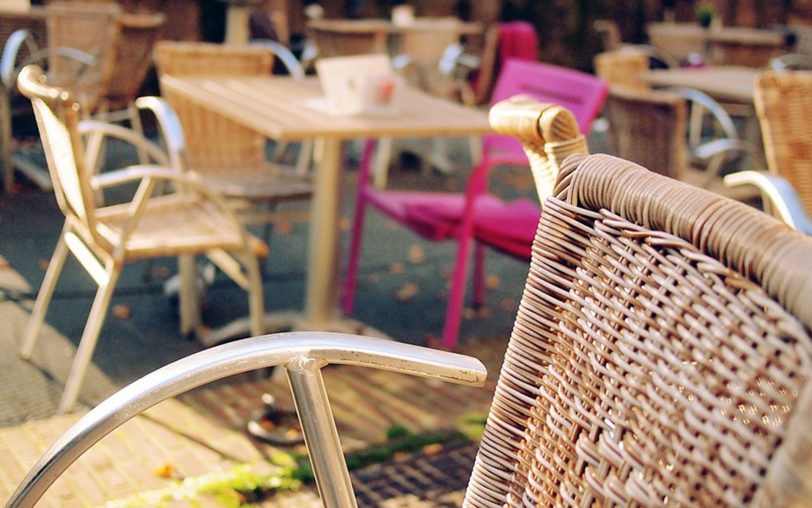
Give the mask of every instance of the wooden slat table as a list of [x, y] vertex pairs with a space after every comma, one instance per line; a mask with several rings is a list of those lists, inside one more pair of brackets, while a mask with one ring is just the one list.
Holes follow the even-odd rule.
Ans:
[[[410, 89], [405, 90], [401, 115], [394, 117], [376, 116], [336, 117], [310, 109], [304, 103], [321, 95], [320, 85], [314, 77], [299, 82], [291, 78], [271, 77], [252, 77], [216, 78], [163, 76], [161, 86], [278, 141], [319, 140], [323, 151], [320, 164], [315, 173], [314, 190], [311, 212], [305, 310], [304, 315], [295, 317], [295, 322], [285, 324], [299, 329], [328, 330], [358, 332], [363, 327], [339, 316], [337, 303], [338, 223], [342, 178], [341, 141], [357, 138], [458, 136], [482, 135], [491, 131], [486, 113], [472, 109]], [[269, 326], [277, 326], [277, 316], [270, 316]]]
[[642, 79], [656, 86], [681, 87], [693, 88], [704, 92], [719, 100], [736, 102], [744, 104], [752, 104], [754, 92], [755, 78], [762, 71], [750, 67], [730, 66], [711, 66], [700, 68], [678, 68], [649, 71], [641, 75]]
[[711, 63], [721, 65], [745, 65], [755, 67], [766, 66], [770, 58], [785, 53], [789, 50], [785, 34], [778, 30], [769, 30], [746, 27], [724, 26], [705, 29], [694, 23], [651, 23], [646, 26], [651, 43], [678, 60], [687, 58], [692, 53], [702, 54]]

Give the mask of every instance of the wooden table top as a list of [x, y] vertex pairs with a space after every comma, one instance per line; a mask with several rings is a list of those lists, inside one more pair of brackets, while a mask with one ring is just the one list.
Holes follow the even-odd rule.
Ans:
[[702, 40], [732, 42], [755, 45], [785, 45], [785, 34], [778, 30], [769, 30], [747, 27], [727, 26], [703, 28], [694, 23], [651, 23], [647, 25], [648, 34], [655, 39], [657, 35], [680, 36], [702, 39]]
[[475, 22], [465, 22], [458, 19], [445, 17], [431, 18], [418, 18], [407, 24], [397, 24], [385, 19], [325, 19], [309, 21], [308, 27], [344, 33], [401, 33], [427, 31], [434, 31], [441, 32], [452, 31], [458, 34], [477, 34], [483, 31], [482, 24]]
[[491, 132], [487, 113], [428, 95], [413, 89], [403, 90], [401, 114], [394, 116], [364, 116], [340, 117], [317, 111], [305, 105], [307, 101], [321, 96], [321, 88], [317, 78], [307, 78], [302, 81], [284, 77], [186, 77], [163, 76], [160, 85], [183, 95], [189, 99], [273, 139], [287, 141], [320, 138], [345, 139], [372, 137], [419, 137], [479, 135]]
[[700, 90], [717, 99], [728, 100], [745, 103], [752, 103], [754, 94], [755, 79], [762, 70], [748, 67], [734, 66], [710, 66], [701, 68], [678, 68], [649, 71], [641, 75], [642, 79], [656, 86], [686, 87]]

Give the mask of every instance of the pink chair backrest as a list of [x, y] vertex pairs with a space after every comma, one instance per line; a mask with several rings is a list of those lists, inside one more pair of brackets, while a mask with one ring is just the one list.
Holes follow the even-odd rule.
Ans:
[[[518, 94], [529, 95], [542, 102], [554, 103], [569, 109], [577, 119], [581, 132], [586, 135], [607, 98], [608, 90], [606, 83], [596, 76], [575, 70], [534, 61], [512, 59], [505, 62], [496, 83], [491, 99], [491, 104]], [[502, 154], [524, 157], [524, 151], [514, 137], [490, 135], [484, 139], [483, 148], [486, 156], [496, 151]]]
[[499, 58], [502, 63], [506, 62], [511, 59], [529, 60], [534, 61], [538, 60], [539, 42], [537, 32], [531, 23], [524, 21], [503, 22], [498, 25], [499, 35], [499, 41], [498, 45], [499, 53]]

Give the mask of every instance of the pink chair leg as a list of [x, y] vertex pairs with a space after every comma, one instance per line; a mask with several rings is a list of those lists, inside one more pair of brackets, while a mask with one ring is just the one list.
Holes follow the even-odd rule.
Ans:
[[471, 227], [463, 226], [463, 230], [458, 240], [458, 246], [455, 261], [454, 272], [450, 289], [442, 341], [443, 349], [454, 349], [457, 344], [462, 314], [467, 276], [469, 255], [471, 246]]
[[485, 290], [484, 284], [485, 270], [484, 266], [485, 262], [485, 248], [481, 243], [476, 242], [474, 254], [473, 291], [474, 289], [473, 302], [474, 306], [478, 308], [484, 304]]
[[351, 314], [353, 310], [357, 285], [357, 277], [360, 255], [367, 199], [366, 190], [369, 183], [369, 171], [376, 142], [372, 140], [367, 140], [364, 145], [359, 170], [358, 187], [354, 214], [348, 263], [342, 295], [341, 304], [342, 311], [346, 314]]

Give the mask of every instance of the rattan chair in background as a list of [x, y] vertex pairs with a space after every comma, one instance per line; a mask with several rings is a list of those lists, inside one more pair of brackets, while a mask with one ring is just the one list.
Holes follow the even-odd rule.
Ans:
[[[4, 111], [0, 113], [3, 166], [7, 168], [16, 167], [41, 188], [51, 190], [51, 183], [44, 170], [22, 155], [13, 155], [11, 147], [11, 107], [17, 72], [24, 63], [46, 62], [50, 79], [73, 90], [82, 104], [84, 115], [95, 116], [111, 121], [129, 121], [134, 128], [140, 132], [140, 120], [133, 103], [138, 94], [152, 61], [152, 47], [164, 22], [164, 14], [147, 14], [122, 13], [117, 5], [79, 2], [53, 2], [41, 11], [47, 27], [45, 34], [25, 29], [16, 30], [7, 40], [0, 65], [2, 77], [2, 91], [0, 99]], [[13, 170], [4, 170], [4, 184], [6, 192], [10, 191], [14, 181]]]
[[[69, 411], [73, 407], [102, 326], [120, 273], [125, 263], [138, 259], [177, 256], [188, 266], [190, 256], [204, 254], [248, 292], [251, 334], [264, 332], [264, 310], [261, 280], [256, 255], [268, 249], [260, 240], [250, 236], [218, 195], [200, 182], [187, 177], [176, 170], [152, 166], [135, 166], [94, 176], [92, 169], [93, 158], [99, 154], [85, 148], [99, 145], [93, 138], [112, 137], [131, 142], [164, 167], [171, 165], [169, 159], [162, 151], [135, 132], [116, 125], [94, 121], [79, 123], [81, 112], [80, 104], [67, 90], [48, 85], [39, 67], [27, 66], [20, 73], [18, 83], [21, 92], [32, 100], [58, 204], [67, 219], [46, 273], [23, 338], [21, 357], [30, 358], [68, 252], [72, 253], [99, 286], [59, 406], [59, 412]], [[102, 207], [96, 205], [95, 193], [105, 189], [139, 182], [131, 202]], [[156, 185], [171, 181], [178, 189], [173, 193], [155, 196]], [[183, 310], [187, 304], [184, 297], [195, 294], [187, 289], [181, 295]], [[181, 130], [174, 119], [174, 130]], [[86, 147], [84, 137], [90, 138]]]
[[[23, 155], [12, 154], [12, 114], [11, 105], [14, 98], [17, 72], [25, 63], [40, 62], [47, 64], [48, 70], [54, 81], [74, 90], [83, 90], [77, 96], [85, 106], [83, 111], [93, 111], [98, 103], [101, 93], [109, 79], [112, 69], [111, 60], [108, 56], [118, 37], [118, 28], [114, 20], [121, 13], [117, 5], [90, 6], [83, 4], [69, 4], [65, 2], [54, 2], [42, 11], [44, 20], [46, 40], [42, 40], [42, 33], [21, 28], [10, 35], [4, 46], [1, 66], [3, 84], [0, 99], [2, 103], [2, 129], [0, 142], [4, 175], [4, 189], [7, 194], [13, 189], [15, 169], [20, 171], [41, 188], [49, 191], [52, 186], [45, 169]], [[39, 49], [47, 41], [45, 49]]]
[[[604, 155], [573, 155], [565, 161], [554, 192], [543, 207], [526, 285], [463, 506], [802, 506], [812, 499], [809, 420], [812, 415], [812, 306], [812, 240], [755, 209], [649, 171], [628, 161]], [[193, 355], [144, 377], [90, 412], [41, 457], [10, 500], [9, 507], [30, 506], [76, 457], [121, 423], [159, 401], [217, 378], [273, 364], [287, 367], [322, 502], [327, 508], [356, 505], [319, 369], [329, 363], [350, 363], [470, 384], [484, 380], [482, 365], [470, 358], [388, 341], [316, 332], [250, 338]], [[533, 112], [526, 103], [492, 112], [495, 128], [523, 139], [534, 163], [544, 162], [538, 125], [540, 106]]]
[[760, 75], [756, 81], [755, 103], [763, 138], [769, 172], [747, 171], [730, 175], [725, 178], [725, 183], [732, 186], [755, 186], [761, 193], [765, 210], [807, 234], [812, 234], [812, 134], [812, 125], [809, 120], [812, 113], [812, 72], [792, 71], [770, 72]]
[[[312, 194], [312, 183], [308, 175], [298, 173], [295, 168], [271, 162], [266, 155], [267, 139], [253, 130], [215, 113], [169, 91], [164, 91], [164, 97], [180, 118], [186, 141], [185, 170], [225, 196], [234, 206], [240, 218], [245, 222], [258, 222], [268, 224], [279, 217], [274, 208], [279, 202], [309, 199]], [[262, 47], [221, 45], [208, 43], [161, 41], [155, 46], [155, 60], [159, 75], [189, 76], [202, 75], [226, 75], [231, 76], [270, 75], [273, 57], [269, 50]]]
[[[736, 161], [740, 164], [744, 156], [753, 157], [750, 145], [736, 138], [721, 138], [708, 141], [689, 151], [689, 139], [686, 135], [689, 107], [685, 96], [673, 90], [639, 90], [616, 86], [611, 88], [604, 110], [604, 116], [608, 122], [607, 136], [609, 149], [611, 153], [645, 166], [656, 172], [741, 200], [747, 200], [755, 196], [754, 192], [745, 188], [733, 189], [724, 186], [721, 173], [726, 164]], [[692, 94], [697, 91], [685, 90], [684, 93]]]

